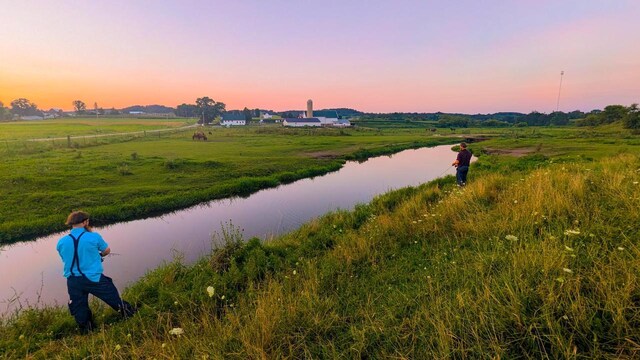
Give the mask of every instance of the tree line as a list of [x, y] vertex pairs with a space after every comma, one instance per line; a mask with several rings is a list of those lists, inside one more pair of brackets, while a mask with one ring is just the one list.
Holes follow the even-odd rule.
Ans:
[[13, 100], [10, 104], [10, 108], [5, 106], [1, 101], [0, 104], [0, 120], [10, 120], [17, 116], [44, 116], [42, 111], [38, 109], [37, 105], [27, 99], [23, 98]]
[[470, 127], [550, 126], [574, 125], [579, 126], [596, 126], [621, 121], [626, 128], [640, 129], [640, 114], [637, 103], [627, 107], [622, 105], [609, 105], [603, 110], [594, 110], [587, 113], [577, 110], [569, 112], [556, 111], [548, 114], [534, 111], [527, 114], [514, 112], [502, 112], [491, 114], [479, 114], [471, 115], [467, 114], [431, 113], [411, 113], [365, 114], [360, 117], [361, 120], [368, 121], [382, 120], [391, 121], [418, 122], [432, 122], [437, 127], [463, 128]]
[[[492, 114], [478, 114], [470, 115], [466, 114], [432, 113], [391, 113], [385, 114], [365, 113], [359, 113], [361, 120], [375, 120], [414, 122], [428, 121], [435, 122], [435, 126], [440, 127], [460, 128], [480, 126], [484, 127], [535, 126], [560, 126], [572, 124], [579, 126], [595, 126], [608, 124], [620, 121], [626, 128], [635, 129], [640, 129], [640, 110], [638, 104], [633, 104], [629, 106], [617, 105], [610, 105], [601, 110], [593, 110], [587, 113], [577, 110], [569, 112], [556, 111], [547, 114], [536, 111], [527, 114], [514, 112], [500, 112]], [[198, 123], [210, 124], [227, 110], [225, 103], [216, 101], [206, 96], [196, 99], [194, 104], [183, 103], [175, 108], [175, 114], [180, 117], [190, 117], [199, 118]], [[0, 120], [8, 120], [24, 116], [39, 116], [43, 117], [45, 112], [39, 109], [36, 104], [25, 98], [20, 98], [12, 101], [9, 108], [0, 101]], [[103, 115], [107, 114], [120, 115], [120, 111], [114, 108], [106, 110], [94, 103], [93, 111], [87, 109], [87, 105], [82, 100], [74, 100], [72, 104], [76, 115]], [[241, 111], [248, 122], [255, 117], [259, 117], [262, 110], [258, 109], [250, 109], [246, 107]], [[287, 117], [297, 117], [297, 112], [285, 111], [277, 114]], [[45, 113], [61, 116], [65, 115], [62, 110], [51, 109]], [[158, 105], [151, 107], [173, 110], [173, 108]], [[138, 106], [134, 106], [126, 109], [145, 108]], [[340, 109], [347, 111], [355, 113], [353, 109]]]

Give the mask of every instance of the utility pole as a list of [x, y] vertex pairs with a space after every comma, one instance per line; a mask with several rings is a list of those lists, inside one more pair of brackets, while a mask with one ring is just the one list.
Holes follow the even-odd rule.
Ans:
[[561, 71], [560, 82], [558, 96], [557, 101], [557, 105], [556, 112], [560, 111], [559, 110], [559, 106], [560, 98], [562, 83], [564, 72], [565, 71]]

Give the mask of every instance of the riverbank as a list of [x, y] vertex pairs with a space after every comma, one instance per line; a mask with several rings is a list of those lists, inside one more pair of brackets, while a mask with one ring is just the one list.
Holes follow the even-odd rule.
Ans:
[[236, 229], [230, 228], [221, 235], [229, 244], [189, 267], [177, 260], [150, 273], [126, 292], [126, 298], [140, 305], [140, 312], [132, 320], [118, 321], [112, 311], [99, 306], [95, 312], [101, 330], [89, 336], [77, 336], [72, 319], [62, 307], [26, 312], [3, 327], [0, 346], [8, 357], [87, 357], [125, 358], [148, 357], [189, 358], [367, 357], [442, 358], [448, 357], [631, 358], [637, 356], [640, 334], [638, 309], [640, 257], [638, 220], [639, 193], [638, 154], [625, 153], [595, 160], [576, 156], [549, 158], [541, 154], [517, 157], [483, 155], [472, 167], [468, 187], [459, 190], [450, 176], [421, 186], [394, 191], [352, 211], [332, 213], [266, 245], [255, 239], [243, 244]]
[[[0, 166], [0, 184], [3, 188], [3, 206], [0, 210], [0, 245], [28, 239], [64, 230], [64, 217], [72, 210], [83, 209], [91, 213], [94, 225], [100, 226], [157, 215], [189, 207], [209, 200], [246, 195], [264, 189], [337, 170], [348, 160], [363, 160], [373, 156], [396, 153], [401, 150], [456, 142], [454, 138], [425, 136], [422, 132], [361, 130], [256, 128], [238, 129], [213, 128], [207, 142], [194, 142], [189, 133], [170, 134], [162, 138], [146, 137], [123, 142], [75, 148], [51, 148], [8, 153]], [[330, 153], [332, 156], [316, 156], [320, 152]]]

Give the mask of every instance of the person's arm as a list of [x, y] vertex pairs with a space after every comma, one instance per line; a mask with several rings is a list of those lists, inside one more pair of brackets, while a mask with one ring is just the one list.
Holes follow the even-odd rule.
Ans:
[[[111, 250], [110, 249], [109, 245], [105, 242], [101, 235], [96, 233], [96, 234], [98, 237], [98, 249], [100, 253], [101, 256], [103, 257], [109, 254]], [[105, 250], [100, 250], [103, 249]]]
[[111, 252], [110, 247], [107, 247], [106, 249], [101, 252], [100, 251], [100, 255], [103, 257], [106, 256]]
[[457, 167], [459, 165], [460, 161], [460, 153], [458, 153], [456, 160], [452, 163], [452, 167], [453, 166]]

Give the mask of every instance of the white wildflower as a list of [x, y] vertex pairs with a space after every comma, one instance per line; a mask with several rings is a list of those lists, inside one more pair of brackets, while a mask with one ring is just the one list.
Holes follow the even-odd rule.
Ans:
[[172, 328], [169, 332], [170, 335], [174, 335], [179, 336], [184, 334], [184, 330], [181, 328]]
[[518, 237], [517, 237], [513, 235], [506, 235], [505, 238], [507, 240], [514, 241], [518, 241]]
[[567, 273], [572, 273], [572, 270], [568, 268], [563, 268], [563, 271]]
[[624, 247], [617, 247], [617, 250], [622, 251], [626, 250], [625, 249]]
[[215, 290], [213, 286], [208, 286], [206, 290], [208, 294], [209, 297], [213, 297], [215, 293]]

